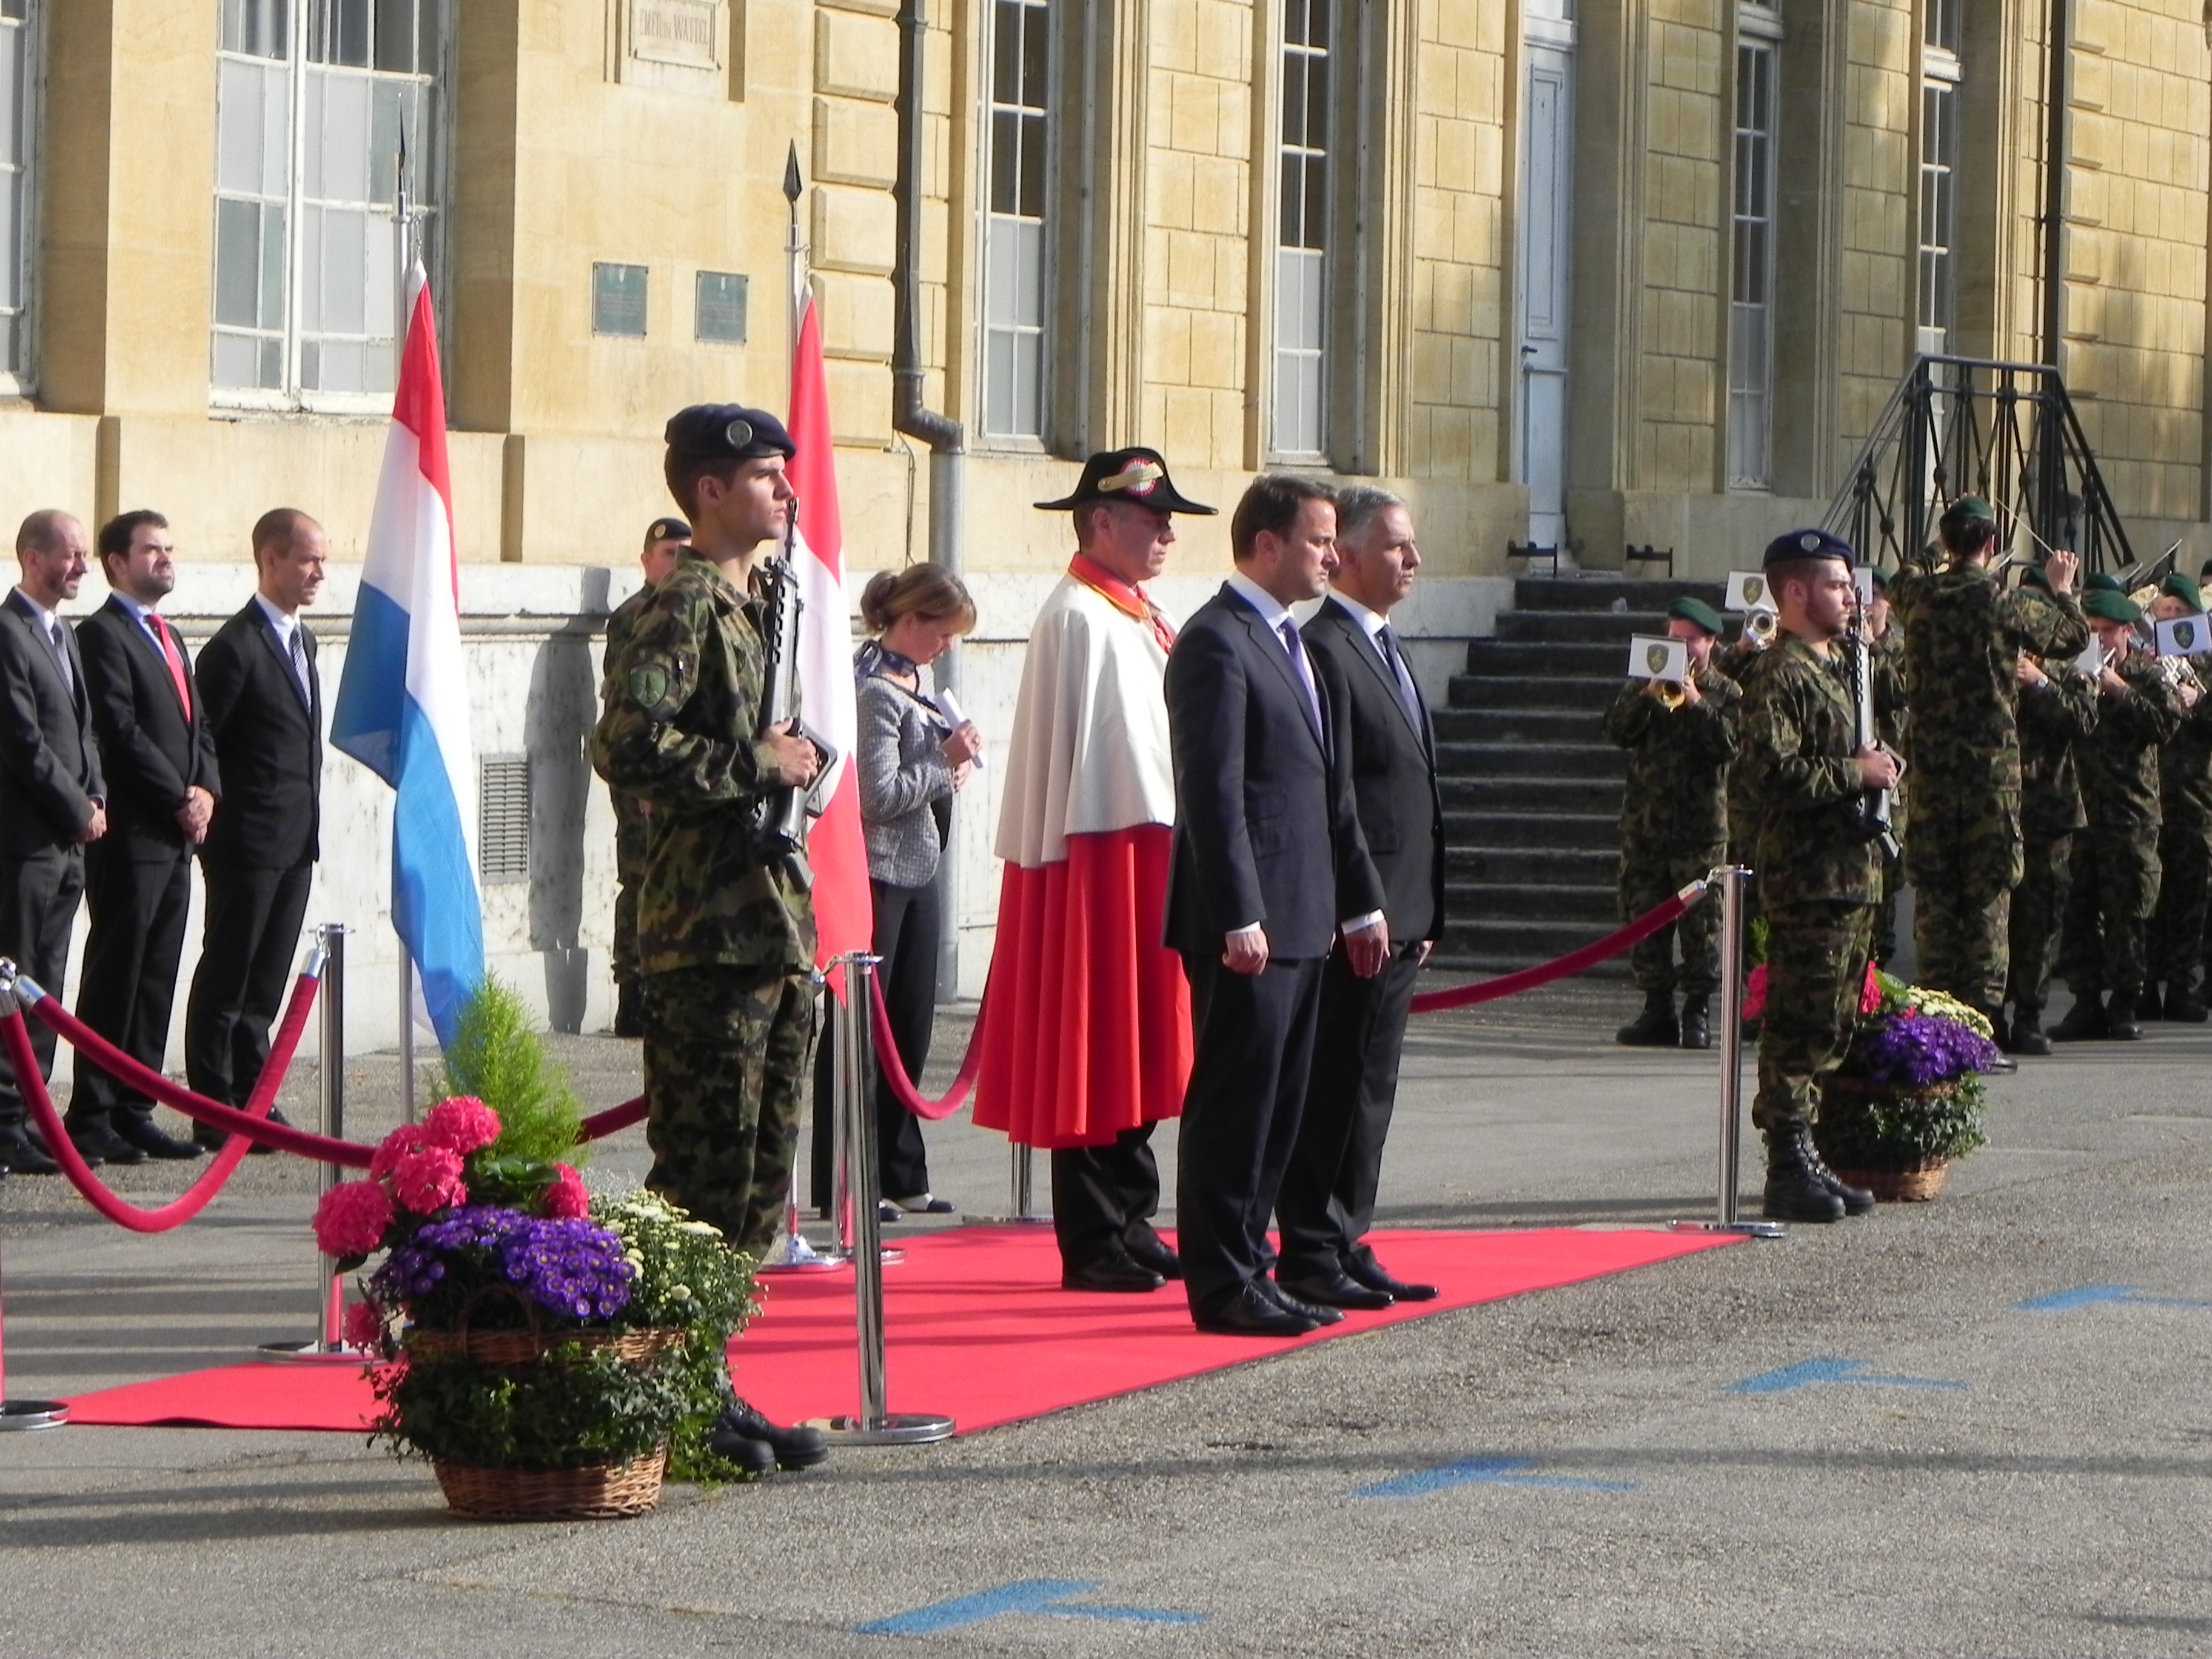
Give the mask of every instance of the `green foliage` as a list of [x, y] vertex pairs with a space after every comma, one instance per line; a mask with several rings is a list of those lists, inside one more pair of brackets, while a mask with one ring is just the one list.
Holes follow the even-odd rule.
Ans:
[[668, 1443], [692, 1407], [693, 1389], [680, 1348], [639, 1365], [627, 1364], [611, 1352], [569, 1344], [533, 1364], [493, 1368], [463, 1360], [410, 1362], [380, 1370], [374, 1388], [385, 1409], [374, 1425], [372, 1439], [388, 1442], [397, 1455], [416, 1454], [480, 1468], [555, 1470], [629, 1462]]
[[1899, 1089], [1864, 1093], [1831, 1088], [1822, 1098], [1814, 1138], [1825, 1159], [1838, 1168], [1879, 1170], [1904, 1169], [1937, 1160], [1961, 1158], [1987, 1143], [1984, 1118], [1986, 1087], [1979, 1075], [1972, 1075], [1924, 1089]]
[[[489, 974], [460, 1010], [454, 1042], [444, 1051], [444, 1063], [428, 1094], [432, 1099], [472, 1095], [497, 1113], [502, 1131], [489, 1152], [491, 1160], [534, 1160], [544, 1165], [557, 1159], [580, 1166], [588, 1149], [579, 1143], [583, 1108], [561, 1067], [550, 1059], [519, 993]], [[477, 1195], [473, 1180], [471, 1192], [476, 1202], [502, 1203], [514, 1200], [495, 1192]], [[514, 1166], [520, 1193], [526, 1171], [520, 1164]]]
[[1770, 931], [1768, 923], [1765, 916], [1756, 916], [1751, 921], [1748, 927], [1748, 952], [1746, 969], [1765, 963], [1768, 958]]

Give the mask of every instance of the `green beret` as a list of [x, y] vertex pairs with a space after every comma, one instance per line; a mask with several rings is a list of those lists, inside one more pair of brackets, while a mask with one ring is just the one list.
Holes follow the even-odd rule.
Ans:
[[1972, 521], [1993, 526], [1996, 523], [1996, 514], [1989, 501], [1980, 495], [1970, 495], [1956, 499], [1942, 516], [1946, 522], [1961, 522]]
[[1873, 570], [1870, 579], [1873, 588], [1879, 593], [1886, 593], [1890, 580], [1890, 574], [1882, 568], [1877, 568]]
[[1668, 614], [1670, 618], [1689, 621], [1711, 635], [1717, 636], [1724, 631], [1724, 624], [1721, 617], [1711, 605], [1693, 597], [1686, 596], [1676, 599], [1670, 605]]
[[2098, 587], [2085, 592], [2081, 606], [2088, 616], [2110, 622], [2131, 624], [2142, 620], [2142, 610], [2118, 590]]
[[2168, 574], [2160, 585], [2161, 593], [2179, 599], [2194, 611], [2202, 610], [2202, 599], [2198, 584], [2177, 570]]
[[2109, 573], [2100, 571], [2089, 574], [2083, 580], [2084, 594], [2099, 592], [2124, 594], [2124, 591], [2117, 577]]

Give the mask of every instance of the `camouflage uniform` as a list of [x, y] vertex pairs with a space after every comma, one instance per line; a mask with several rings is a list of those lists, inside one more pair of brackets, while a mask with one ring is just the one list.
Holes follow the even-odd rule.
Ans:
[[[1904, 644], [1901, 629], [1893, 625], [1870, 647], [1877, 732], [1884, 744], [1901, 757], [1908, 758], [1908, 704], [1904, 664]], [[1902, 854], [1895, 856], [1882, 854], [1882, 896], [1875, 923], [1871, 955], [1876, 963], [1886, 964], [1895, 956], [1898, 894], [1904, 883]], [[1893, 790], [1891, 823], [1893, 838], [1901, 848], [1905, 841], [1909, 815], [1907, 790]]]
[[1771, 648], [1747, 691], [1741, 720], [1741, 758], [1759, 808], [1755, 854], [1759, 890], [1768, 921], [1767, 988], [1759, 1048], [1759, 1089], [1753, 1109], [1754, 1123], [1771, 1135], [1813, 1121], [1821, 1085], [1840, 1064], [1850, 1038], [1869, 953], [1874, 908], [1880, 895], [1880, 854], [1852, 815], [1861, 787], [1855, 757], [1856, 711], [1838, 657], [1823, 657], [1798, 638], [1785, 635]]
[[2030, 588], [2004, 589], [1980, 568], [1958, 563], [1936, 571], [1910, 559], [1890, 583], [1889, 596], [1905, 638], [1907, 696], [1915, 714], [1909, 790], [1913, 828], [1905, 866], [1916, 890], [1916, 940], [1920, 981], [1983, 1009], [1997, 1009], [2006, 990], [2009, 896], [2022, 874], [2017, 665], [2021, 653], [2050, 660], [2077, 655], [2087, 641], [2087, 624], [2075, 599]]
[[[646, 865], [648, 808], [642, 798], [611, 785], [609, 793], [616, 821], [615, 844], [617, 885], [614, 903], [611, 970], [617, 986], [633, 986], [639, 979], [636, 932], [636, 906]], [[637, 619], [649, 600], [652, 589], [647, 586], [623, 601], [607, 618], [602, 668], [603, 702], [610, 688], [618, 688], [627, 681], [631, 644]]]
[[756, 850], [750, 811], [777, 771], [774, 750], [757, 739], [765, 667], [763, 616], [757, 599], [738, 593], [714, 564], [686, 550], [676, 569], [638, 611], [625, 676], [608, 684], [592, 744], [593, 764], [605, 781], [651, 803], [647, 854], [637, 915], [639, 963], [647, 990], [644, 1056], [649, 1141], [656, 1158], [647, 1184], [723, 1230], [742, 1249], [760, 1254], [774, 1241], [783, 1218], [816, 1019], [811, 971], [817, 939], [811, 899], [787, 867], [763, 863]]
[[[1736, 716], [1742, 693], [1731, 679], [1710, 669], [1695, 678], [1703, 702], [1669, 712], [1634, 680], [1626, 684], [1604, 718], [1607, 738], [1629, 752], [1629, 775], [1620, 825], [1620, 892], [1624, 920], [1632, 920], [1666, 901], [1725, 859], [1727, 837], [1726, 779], [1736, 744]], [[1719, 984], [1721, 901], [1709, 892], [1674, 925], [1639, 943], [1630, 957], [1636, 987], [1644, 993], [1682, 991], [1692, 998], [1709, 997]], [[1673, 958], [1678, 933], [1682, 963], [1678, 974]]]
[[2042, 685], [2022, 691], [2018, 721], [2022, 773], [2023, 875], [2010, 907], [2008, 1000], [2017, 1012], [2039, 1012], [2045, 1006], [2053, 957], [2067, 903], [2071, 848], [2085, 819], [2072, 746], [2096, 728], [2098, 697], [2093, 683], [2062, 665]]
[[2161, 872], [2158, 853], [2160, 809], [2157, 750], [2179, 728], [2182, 714], [2179, 699], [2153, 659], [2132, 653], [2117, 670], [2129, 689], [2119, 696], [2100, 693], [2097, 726], [2074, 746], [2087, 824], [2071, 849], [2069, 893], [2057, 970], [2078, 1000], [2111, 991], [2116, 1002], [2134, 1000], [2147, 977], [2147, 927], [2156, 904]]
[[[1753, 790], [1754, 775], [1746, 758], [1742, 736], [1746, 703], [1737, 708], [1737, 744], [1725, 781], [1727, 860], [1732, 865], [1756, 870], [1759, 808]], [[1734, 646], [1715, 654], [1714, 664], [1748, 696], [1771, 653]], [[1752, 947], [1753, 926], [1764, 921], [1756, 882], [1746, 884], [1740, 908], [1744, 930], [1743, 960], [1747, 963], [1754, 959]]]
[[[2158, 852], [2162, 874], [2157, 908], [2151, 925], [2148, 978], [2165, 981], [2169, 997], [2185, 998], [2194, 987], [2203, 950], [2209, 899], [2212, 899], [2212, 696], [2205, 696], [2183, 714], [2178, 732], [2160, 751], [2160, 830]], [[2200, 655], [2189, 659], [2201, 683], [2212, 687], [2212, 656]]]

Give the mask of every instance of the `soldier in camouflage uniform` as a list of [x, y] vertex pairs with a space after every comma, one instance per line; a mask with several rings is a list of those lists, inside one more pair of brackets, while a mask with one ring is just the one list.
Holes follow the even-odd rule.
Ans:
[[1938, 528], [1949, 562], [1938, 570], [1923, 558], [1908, 559], [1888, 588], [1905, 635], [1907, 694], [1914, 715], [1911, 791], [1912, 825], [1905, 865], [1916, 892], [1917, 979], [1984, 1012], [2002, 1035], [2002, 1006], [2007, 988], [2009, 897], [2021, 878], [2021, 765], [2017, 733], [2018, 661], [2023, 653], [2045, 659], [2073, 656], [2087, 645], [2087, 629], [2072, 592], [2078, 562], [2071, 552], [2055, 552], [2048, 561], [2048, 591], [2000, 586], [1986, 568], [1998, 537], [1995, 514], [1980, 497], [1965, 497], [1944, 513]]
[[2119, 593], [2092, 589], [2083, 601], [2100, 644], [2112, 655], [2100, 678], [2097, 727], [2075, 748], [2087, 823], [2072, 848], [2069, 893], [2057, 970], [2075, 994], [2075, 1006], [2050, 1035], [2055, 1042], [2102, 1037], [2131, 1040], [2141, 1036], [2135, 1008], [2147, 977], [2147, 930], [2160, 887], [2158, 750], [2179, 727], [2181, 701], [2154, 659], [2132, 652], [2133, 629], [2141, 608]]
[[[1887, 593], [1888, 573], [1872, 572], [1873, 598], [1866, 607], [1865, 623], [1871, 642], [1875, 710], [1881, 743], [1910, 763], [1903, 629], [1896, 626]], [[1876, 917], [1871, 954], [1875, 963], [1887, 965], [1895, 955], [1898, 897], [1904, 881], [1902, 854], [1884, 850], [1882, 859], [1882, 897]], [[1901, 849], [1906, 840], [1910, 782], [1893, 798], [1891, 814], [1892, 839]]]
[[1765, 1138], [1768, 1158], [1764, 1213], [1787, 1221], [1831, 1222], [1874, 1208], [1873, 1194], [1846, 1185], [1823, 1164], [1809, 1135], [1822, 1089], [1844, 1058], [1856, 1016], [1880, 888], [1880, 852], [1859, 814], [1866, 790], [1893, 787], [1898, 762], [1877, 744], [1856, 745], [1856, 708], [1834, 641], [1843, 634], [1854, 604], [1850, 545], [1820, 530], [1785, 534], [1768, 547], [1762, 566], [1780, 603], [1782, 631], [1747, 691], [1741, 720], [1741, 752], [1759, 811], [1754, 862], [1768, 925], [1766, 986], [1753, 1119]]
[[[2205, 1022], [2209, 1011], [2197, 978], [2203, 951], [2209, 899], [2212, 901], [2212, 699], [2203, 696], [2203, 687], [2212, 684], [2212, 654], [2200, 649], [2177, 659], [2190, 670], [2178, 689], [2185, 709], [2179, 729], [2160, 752], [2161, 824], [2159, 848], [2161, 878], [2157, 909], [2151, 922], [2149, 974], [2137, 1017], [2194, 1024]], [[2199, 584], [2178, 572], [2168, 576], [2148, 611], [2153, 624], [2195, 617], [2203, 628]], [[2156, 982], [2164, 981], [2162, 999]]]
[[[1712, 665], [1713, 642], [1723, 628], [1720, 617], [1698, 599], [1683, 598], [1670, 607], [1668, 634], [1686, 644], [1692, 673], [1672, 710], [1662, 699], [1663, 682], [1631, 679], [1606, 715], [1604, 728], [1609, 740], [1630, 752], [1629, 775], [1621, 820], [1620, 900], [1625, 921], [1644, 915], [1724, 860], [1727, 842], [1726, 780], [1735, 750], [1738, 686]], [[1630, 960], [1636, 986], [1646, 996], [1643, 1014], [1617, 1034], [1618, 1042], [1632, 1046], [1711, 1047], [1709, 1001], [1719, 981], [1721, 905], [1718, 894], [1708, 893], [1680, 919], [1637, 945]], [[1685, 997], [1678, 1021], [1673, 998], [1678, 983]], [[1678, 935], [1682, 961], [1679, 974], [1673, 961]]]
[[[617, 891], [614, 904], [611, 969], [618, 993], [613, 1034], [625, 1038], [643, 1036], [636, 939], [636, 904], [645, 870], [649, 809], [643, 799], [610, 786], [610, 797], [616, 820]], [[680, 518], [663, 517], [647, 527], [640, 558], [643, 584], [609, 615], [602, 668], [602, 686], [624, 684], [628, 676], [629, 649], [636, 622], [658, 585], [672, 572], [691, 530]]]
[[[2018, 670], [2021, 690], [2017, 714], [2022, 779], [2021, 811], [2023, 841], [2023, 876], [2010, 904], [2008, 994], [2012, 1013], [2004, 1030], [2006, 1052], [2018, 1055], [2048, 1055], [2051, 1043], [2042, 1028], [2042, 1015], [2069, 887], [2070, 857], [2076, 833], [2086, 823], [2072, 746], [2095, 729], [2098, 699], [2094, 684], [2063, 660], [2045, 665], [2023, 654]], [[2030, 570], [2023, 585], [2044, 581], [2040, 570]]]
[[653, 1165], [647, 1184], [723, 1231], [740, 1249], [764, 1255], [782, 1225], [815, 1025], [815, 923], [810, 896], [788, 864], [764, 862], [757, 845], [751, 812], [769, 790], [810, 784], [823, 762], [819, 750], [786, 725], [762, 731], [766, 645], [753, 565], [759, 545], [783, 533], [792, 494], [782, 469], [794, 446], [774, 416], [730, 405], [687, 408], [668, 422], [665, 469], [671, 490], [695, 525], [693, 544], [636, 617], [624, 678], [608, 683], [592, 744], [593, 764], [605, 781], [650, 803], [647, 860], [637, 915], [639, 965], [646, 986], [644, 1073]]

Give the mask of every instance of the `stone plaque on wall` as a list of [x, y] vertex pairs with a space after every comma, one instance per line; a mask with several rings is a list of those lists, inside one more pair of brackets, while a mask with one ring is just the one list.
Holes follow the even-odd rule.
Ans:
[[732, 96], [731, 58], [732, 0], [610, 0], [610, 78], [619, 82], [720, 99]]

